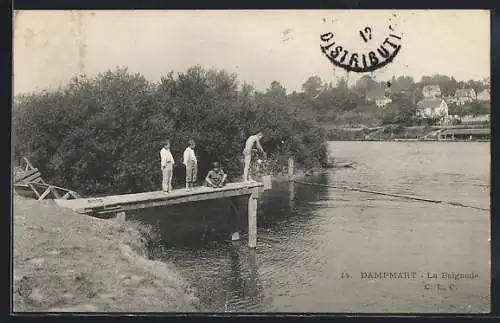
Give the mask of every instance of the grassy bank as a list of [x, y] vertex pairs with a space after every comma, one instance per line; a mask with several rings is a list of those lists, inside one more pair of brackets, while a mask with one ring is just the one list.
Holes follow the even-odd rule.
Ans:
[[178, 311], [195, 311], [195, 299], [190, 293], [188, 287], [172, 267], [164, 263], [146, 259], [146, 240], [136, 223], [99, 219], [74, 213], [60, 208], [52, 201], [37, 201], [15, 196], [14, 201], [13, 273], [14, 277], [13, 294], [13, 310], [17, 312], [58, 311], [84, 312], [105, 311], [117, 312]]

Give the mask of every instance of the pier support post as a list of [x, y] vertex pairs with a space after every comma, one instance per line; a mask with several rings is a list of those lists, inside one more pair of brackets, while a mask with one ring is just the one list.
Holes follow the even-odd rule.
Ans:
[[293, 181], [294, 179], [294, 160], [291, 156], [289, 159], [288, 157], [288, 177], [289, 181]]
[[117, 212], [116, 215], [116, 219], [121, 221], [125, 221], [126, 219], [126, 215], [125, 211], [119, 211], [121, 212]]
[[258, 189], [253, 189], [248, 201], [248, 240], [249, 238], [248, 244], [249, 248], [255, 248], [257, 239], [257, 215]]

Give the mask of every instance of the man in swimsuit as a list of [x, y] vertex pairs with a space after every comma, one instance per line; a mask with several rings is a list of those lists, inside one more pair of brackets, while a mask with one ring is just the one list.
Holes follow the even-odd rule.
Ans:
[[252, 180], [249, 175], [250, 164], [251, 162], [252, 152], [254, 145], [263, 153], [263, 154], [265, 158], [266, 154], [262, 147], [260, 143], [260, 139], [263, 137], [263, 133], [259, 132], [258, 134], [252, 135], [246, 140], [245, 147], [243, 151], [244, 161], [244, 168], [243, 181], [252, 181]]

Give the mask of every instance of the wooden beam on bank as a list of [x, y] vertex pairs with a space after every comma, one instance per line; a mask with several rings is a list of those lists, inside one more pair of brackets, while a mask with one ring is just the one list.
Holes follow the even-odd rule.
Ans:
[[43, 200], [47, 195], [51, 193], [51, 189], [50, 187], [46, 189], [42, 194], [42, 195], [39, 196], [38, 200]]

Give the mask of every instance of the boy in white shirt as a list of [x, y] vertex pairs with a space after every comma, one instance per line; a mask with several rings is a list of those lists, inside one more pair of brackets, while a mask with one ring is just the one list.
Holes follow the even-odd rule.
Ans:
[[173, 190], [171, 184], [173, 172], [174, 159], [170, 151], [170, 142], [167, 140], [162, 148], [160, 152], [161, 161], [162, 179], [162, 188], [163, 192], [168, 193]]
[[183, 163], [186, 168], [186, 189], [190, 191], [197, 180], [197, 161], [195, 153], [193, 149], [195, 148], [195, 144], [194, 140], [189, 140], [189, 146], [185, 150], [183, 156]]

